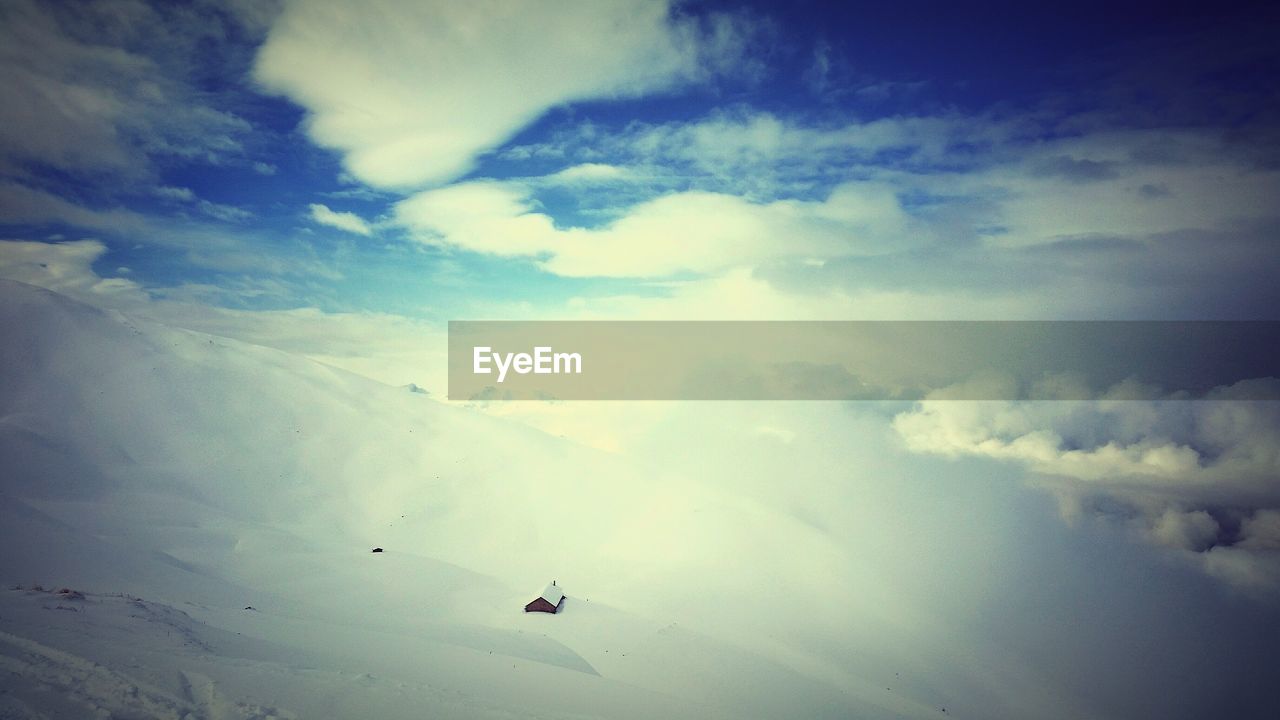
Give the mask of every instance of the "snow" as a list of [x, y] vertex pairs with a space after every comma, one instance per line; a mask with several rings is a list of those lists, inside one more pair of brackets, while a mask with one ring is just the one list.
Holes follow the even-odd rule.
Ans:
[[564, 595], [560, 588], [553, 582], [548, 584], [540, 594], [539, 597], [545, 600], [554, 606], [559, 604]]
[[[655, 582], [655, 577], [686, 579], [702, 573], [676, 537], [668, 555], [653, 555], [654, 523], [678, 510], [647, 469], [540, 432], [278, 351], [103, 311], [19, 282], [0, 283], [0, 717], [335, 718], [508, 717], [937, 717], [937, 705], [878, 688], [883, 683], [834, 681], [760, 644], [729, 638], [680, 609], [688, 582]], [[575, 593], [558, 616], [523, 612], [528, 586], [571, 574]], [[735, 511], [713, 506], [700, 518], [712, 527]], [[555, 585], [542, 594], [555, 605], [562, 591]]]

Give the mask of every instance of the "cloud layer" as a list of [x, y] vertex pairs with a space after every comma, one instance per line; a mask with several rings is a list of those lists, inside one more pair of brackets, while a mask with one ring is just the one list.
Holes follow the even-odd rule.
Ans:
[[1214, 575], [1251, 590], [1280, 591], [1280, 403], [1239, 401], [1248, 384], [1277, 380], [1251, 380], [1220, 388], [1203, 401], [1104, 399], [1109, 396], [1132, 397], [1132, 390], [1117, 387], [1094, 402], [999, 402], [927, 401], [895, 418], [892, 425], [911, 451], [952, 457], [979, 457], [1019, 465], [1056, 495], [1067, 520], [1100, 519], [1118, 520], [1153, 542], [1184, 554]]

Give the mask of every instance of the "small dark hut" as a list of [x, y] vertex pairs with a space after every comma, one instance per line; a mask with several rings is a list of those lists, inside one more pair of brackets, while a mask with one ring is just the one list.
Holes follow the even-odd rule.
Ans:
[[525, 606], [525, 612], [541, 612], [555, 614], [563, 607], [565, 596], [553, 580], [542, 592], [538, 597]]

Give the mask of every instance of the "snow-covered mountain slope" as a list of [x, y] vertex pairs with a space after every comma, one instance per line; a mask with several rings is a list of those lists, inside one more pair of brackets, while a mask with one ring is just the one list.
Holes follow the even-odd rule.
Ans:
[[[646, 518], [671, 490], [643, 468], [529, 429], [270, 349], [131, 319], [20, 283], [0, 281], [0, 583], [0, 717], [86, 717], [94, 707], [115, 715], [170, 717], [758, 717], [937, 716], [938, 707], [866, 684], [851, 686], [812, 677], [766, 652], [705, 634], [670, 609], [698, 588], [658, 585], [657, 561], [628, 563], [662, 541]], [[551, 616], [521, 612], [536, 590], [554, 577], [568, 592], [564, 613]]]

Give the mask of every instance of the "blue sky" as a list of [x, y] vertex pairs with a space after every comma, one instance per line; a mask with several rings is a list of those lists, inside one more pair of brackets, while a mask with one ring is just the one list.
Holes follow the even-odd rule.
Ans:
[[[815, 301], [819, 314], [840, 316], [868, 306], [876, 316], [1254, 317], [1276, 306], [1254, 270], [1271, 255], [1256, 238], [1274, 228], [1275, 214], [1263, 199], [1275, 191], [1275, 54], [1268, 21], [1257, 8], [1167, 7], [1157, 16], [1138, 6], [996, 7], [978, 11], [940, 4], [603, 3], [590, 9], [522, 7], [488, 15], [447, 5], [378, 3], [363, 11], [338, 3], [156, 5], [6, 3], [9, 67], [0, 213], [6, 239], [37, 241], [92, 238], [106, 246], [91, 266], [100, 277], [126, 279], [152, 295], [197, 287], [204, 302], [230, 307], [391, 313], [426, 319], [527, 312], [562, 317], [568, 303], [611, 317], [611, 298], [672, 298], [737, 273], [771, 291]], [[806, 310], [761, 298], [766, 315], [805, 316]], [[1100, 283], [1115, 290], [1112, 303], [1084, 302]], [[633, 312], [681, 316], [680, 302]], [[908, 297], [900, 306], [881, 301], [887, 292]], [[468, 211], [442, 218], [440, 203]]]

